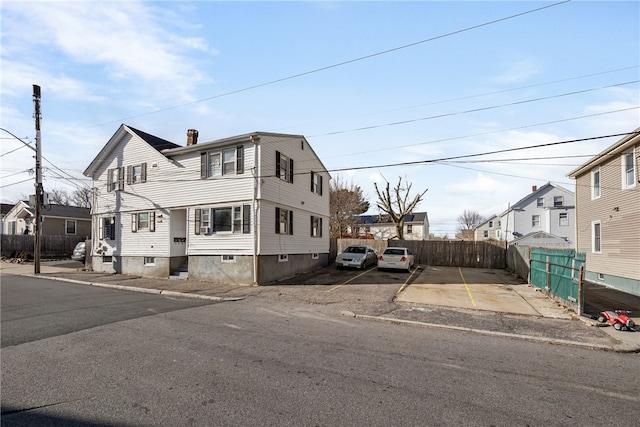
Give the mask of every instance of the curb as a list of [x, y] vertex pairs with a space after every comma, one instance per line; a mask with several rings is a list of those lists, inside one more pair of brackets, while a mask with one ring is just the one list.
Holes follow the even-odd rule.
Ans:
[[494, 336], [539, 342], [545, 342], [550, 344], [563, 345], [567, 345], [592, 349], [609, 350], [615, 350], [614, 346], [595, 344], [591, 344], [574, 341], [516, 334], [462, 327], [429, 323], [378, 316], [361, 315], [343, 312], [343, 315], [351, 315], [357, 319], [384, 322], [389, 323], [433, 328], [469, 332], [484, 335]]
[[72, 279], [49, 276], [45, 277], [33, 274], [17, 273], [12, 274], [28, 277], [43, 279], [42, 278], [64, 282], [113, 289], [144, 293], [175, 297], [199, 299], [224, 302], [227, 301], [236, 301], [243, 300], [245, 297], [237, 297], [225, 298], [214, 296], [163, 290], [148, 288], [144, 288], [112, 284], [108, 284], [96, 282], [90, 282]]

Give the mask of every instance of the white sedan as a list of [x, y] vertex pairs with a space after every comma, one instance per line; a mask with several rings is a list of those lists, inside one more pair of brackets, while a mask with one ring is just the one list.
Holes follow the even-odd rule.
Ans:
[[378, 258], [378, 270], [385, 269], [401, 269], [409, 271], [414, 264], [414, 255], [408, 248], [400, 247], [387, 247]]

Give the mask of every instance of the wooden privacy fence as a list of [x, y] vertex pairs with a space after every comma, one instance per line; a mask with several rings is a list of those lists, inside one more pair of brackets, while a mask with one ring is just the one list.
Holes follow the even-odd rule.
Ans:
[[[61, 235], [45, 235], [41, 237], [41, 257], [69, 258], [75, 246], [78, 242], [84, 241], [84, 237]], [[28, 235], [3, 235], [1, 237], [1, 255], [5, 257], [28, 256], [33, 258], [34, 254], [34, 236]]]
[[364, 244], [369, 245], [377, 249], [380, 254], [387, 246], [400, 247], [408, 247], [414, 254], [416, 264], [439, 266], [472, 267], [483, 268], [495, 268], [502, 269], [506, 268], [506, 248], [487, 242], [465, 241], [430, 240], [426, 241], [410, 240], [381, 240], [359, 239], [331, 239], [330, 252], [330, 262], [334, 261], [336, 255], [349, 245], [358, 244]]

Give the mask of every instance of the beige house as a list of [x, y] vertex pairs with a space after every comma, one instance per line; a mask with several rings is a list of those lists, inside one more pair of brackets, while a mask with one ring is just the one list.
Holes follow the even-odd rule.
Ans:
[[501, 225], [501, 218], [497, 215], [494, 214], [488, 218], [480, 224], [474, 230], [474, 241], [491, 240], [502, 240]]
[[640, 128], [638, 128], [567, 175], [576, 180], [576, 229], [577, 251], [586, 253], [586, 276], [588, 280], [608, 285], [633, 294], [640, 295], [640, 177], [639, 173], [640, 141]]
[[[82, 239], [87, 238], [91, 236], [91, 220], [90, 209], [80, 207], [60, 205], [46, 205], [42, 210], [41, 214], [42, 220], [42, 235], [60, 235], [77, 236]], [[3, 217], [2, 233], [9, 235], [34, 235], [35, 210], [25, 201], [20, 201]]]

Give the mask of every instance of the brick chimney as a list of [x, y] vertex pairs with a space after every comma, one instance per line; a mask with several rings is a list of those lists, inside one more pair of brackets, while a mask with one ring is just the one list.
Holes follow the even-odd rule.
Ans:
[[[537, 186], [535, 185], [533, 186], [532, 187], [532, 191], [534, 194], [537, 190]], [[197, 130], [196, 132], [196, 138], [197, 136]]]
[[187, 146], [196, 145], [197, 143], [198, 135], [198, 131], [195, 129], [188, 129], [187, 134]]

